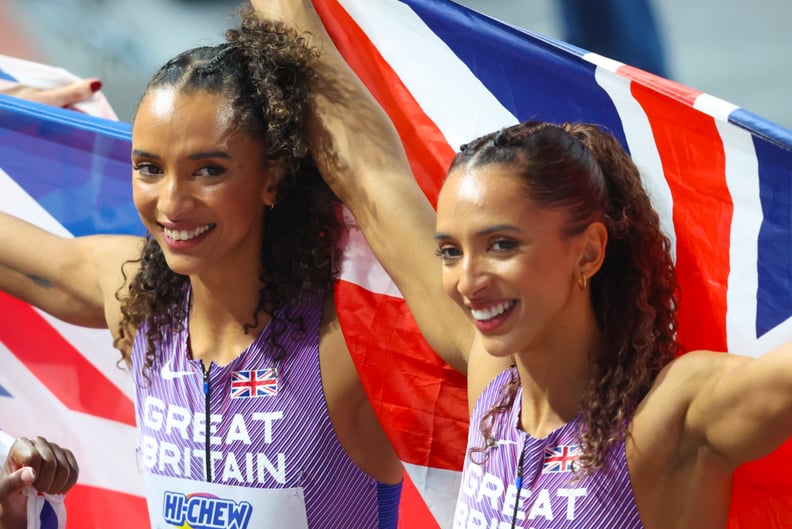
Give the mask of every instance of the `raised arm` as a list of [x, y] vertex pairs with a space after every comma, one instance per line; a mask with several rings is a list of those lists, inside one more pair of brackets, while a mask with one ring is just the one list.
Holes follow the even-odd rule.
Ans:
[[139, 238], [130, 237], [98, 236], [75, 238], [63, 238], [41, 229], [20, 219], [0, 212], [0, 290], [29, 303], [62, 320], [82, 326], [102, 328], [108, 327], [109, 314], [118, 313], [115, 291], [122, 285], [121, 263], [139, 254]]
[[311, 125], [312, 153], [325, 179], [355, 217], [375, 255], [401, 291], [424, 336], [437, 353], [453, 366], [464, 372], [473, 339], [473, 327], [462, 312], [442, 291], [440, 261], [435, 256], [436, 246], [433, 241], [435, 222], [434, 210], [415, 182], [399, 137], [389, 118], [343, 59], [328, 35], [309, 0], [253, 0], [253, 4], [260, 16], [285, 22], [312, 36], [312, 42], [322, 53], [316, 68], [319, 79]]
[[788, 343], [756, 359], [712, 353], [697, 353], [701, 358], [695, 359], [703, 365], [707, 375], [696, 392], [686, 417], [686, 426], [691, 435], [700, 438], [725, 460], [736, 466], [744, 462], [764, 456], [779, 446], [792, 435], [792, 343]]
[[18, 85], [0, 89], [0, 94], [12, 96], [58, 107], [69, 107], [73, 104], [88, 100], [96, 92], [101, 89], [102, 83], [96, 77], [77, 81], [62, 87], [47, 89], [40, 89], [24, 85]]

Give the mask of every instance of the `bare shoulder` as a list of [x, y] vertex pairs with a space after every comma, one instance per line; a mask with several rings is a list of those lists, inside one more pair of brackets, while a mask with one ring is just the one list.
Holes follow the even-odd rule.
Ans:
[[750, 358], [732, 354], [702, 350], [698, 350], [681, 355], [670, 363], [660, 374], [653, 385], [652, 392], [657, 392], [663, 394], [667, 398], [673, 394], [677, 395], [676, 401], [688, 402], [703, 390], [706, 385], [715, 382], [720, 374], [751, 361]]
[[130, 280], [136, 275], [140, 267], [140, 262], [144, 241], [141, 237], [113, 235], [97, 235], [82, 238], [81, 242], [85, 247], [84, 251], [89, 252], [91, 256], [91, 262], [107, 305], [120, 295], [125, 294]]
[[85, 251], [90, 252], [95, 275], [104, 300], [105, 316], [108, 326], [115, 337], [118, 325], [121, 321], [120, 300], [127, 296], [130, 281], [134, 278], [140, 268], [140, 260], [145, 240], [141, 237], [114, 235], [98, 235], [81, 238], [81, 242], [85, 247]]
[[468, 355], [467, 377], [468, 383], [468, 407], [471, 414], [479, 398], [488, 385], [492, 382], [494, 378], [514, 363], [512, 356], [504, 357], [497, 357], [489, 354], [484, 347], [479, 335], [477, 333], [473, 340], [473, 344]]
[[628, 443], [634, 450], [633, 462], [639, 462], [643, 454], [657, 462], [664, 460], [664, 455], [670, 459], [681, 460], [689, 451], [697, 449], [696, 439], [691, 439], [688, 423], [691, 407], [698, 396], [712, 390], [713, 385], [718, 383], [721, 374], [750, 360], [744, 357], [723, 353], [700, 350], [684, 354], [672, 361], [661, 371], [650, 390], [637, 409], [630, 426], [630, 437]]
[[[676, 516], [676, 525], [687, 527], [717, 527], [728, 505], [731, 468], [708, 442], [704, 433], [691, 419], [703, 398], [716, 393], [726, 374], [745, 365], [752, 359], [731, 354], [708, 351], [692, 351], [677, 358], [663, 369], [634, 415], [626, 441], [627, 459], [636, 500], [645, 517], [646, 526], [663, 526], [657, 520], [663, 520], [666, 524]], [[707, 520], [706, 525], [696, 522], [692, 526], [690, 520]]]
[[718, 373], [751, 360], [745, 357], [729, 354], [703, 350], [698, 350], [681, 355], [668, 364], [660, 373], [656, 379], [651, 389], [638, 408], [636, 415], [636, 421], [645, 415], [649, 416], [651, 422], [656, 423], [657, 417], [670, 416], [677, 416], [685, 413], [690, 404], [699, 393], [705, 390], [707, 385], [718, 379]]
[[130, 277], [137, 272], [145, 240], [141, 237], [121, 235], [97, 235], [80, 238], [85, 247], [86, 251], [90, 252], [97, 271], [110, 273], [114, 277], [123, 269]]
[[94, 256], [97, 261], [111, 266], [115, 266], [129, 260], [136, 260], [140, 258], [145, 241], [143, 237], [127, 235], [93, 235], [80, 238], [84, 245], [94, 252]]

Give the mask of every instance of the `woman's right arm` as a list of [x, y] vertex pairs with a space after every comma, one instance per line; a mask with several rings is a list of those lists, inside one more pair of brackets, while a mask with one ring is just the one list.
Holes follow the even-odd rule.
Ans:
[[441, 289], [441, 261], [435, 256], [436, 246], [434, 242], [435, 212], [414, 179], [399, 137], [389, 118], [341, 56], [309, 0], [252, 0], [261, 17], [282, 21], [311, 36], [311, 41], [322, 53], [316, 69], [319, 80], [310, 130], [313, 156], [326, 181], [353, 214], [374, 254], [402, 293], [423, 335], [432, 348], [451, 365], [462, 372], [466, 371], [469, 352], [473, 342], [473, 327], [462, 311]]
[[0, 290], [39, 308], [61, 320], [74, 324], [89, 327], [106, 328], [116, 323], [119, 312], [115, 293], [123, 283], [121, 266], [124, 261], [138, 257], [140, 253], [140, 238], [124, 236], [93, 236], [74, 238], [63, 238], [46, 231], [13, 216], [0, 212]]

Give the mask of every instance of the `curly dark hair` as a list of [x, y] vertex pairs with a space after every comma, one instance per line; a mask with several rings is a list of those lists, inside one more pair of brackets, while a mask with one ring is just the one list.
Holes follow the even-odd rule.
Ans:
[[[661, 231], [659, 219], [641, 182], [639, 170], [616, 138], [593, 124], [565, 123], [560, 125], [528, 121], [482, 137], [462, 147], [452, 163], [451, 170], [464, 165], [472, 167], [494, 164], [506, 165], [524, 185], [527, 196], [544, 208], [565, 210], [569, 213], [565, 232], [569, 237], [581, 233], [592, 222], [603, 222], [609, 235], [602, 268], [590, 280], [592, 304], [604, 337], [596, 360], [595, 373], [581, 401], [584, 424], [580, 436], [584, 454], [580, 467], [590, 470], [603, 466], [606, 452], [613, 444], [625, 438], [630, 420], [662, 368], [682, 351], [676, 339], [679, 292], [669, 238]], [[518, 385], [512, 380], [505, 384], [499, 400], [483, 417], [479, 426], [487, 445], [491, 445], [493, 418], [511, 407]], [[487, 446], [472, 451], [486, 451]]]
[[[184, 93], [199, 91], [223, 95], [233, 110], [236, 129], [262, 141], [266, 151], [261, 168], [270, 160], [283, 160], [288, 172], [277, 190], [277, 207], [267, 210], [264, 221], [264, 242], [260, 251], [261, 280], [258, 303], [244, 332], [257, 327], [261, 313], [271, 314], [274, 329], [283, 328], [276, 311], [287, 304], [298, 303], [307, 296], [331, 291], [336, 272], [337, 240], [341, 232], [337, 200], [323, 180], [310, 157], [305, 136], [305, 122], [314, 74], [312, 65], [318, 55], [299, 34], [283, 24], [261, 20], [250, 7], [241, 10], [241, 26], [226, 31], [226, 42], [215, 46], [200, 47], [183, 52], [169, 61], [154, 75], [143, 94], [162, 87], [174, 87]], [[144, 324], [148, 327], [144, 372], [154, 364], [156, 345], [162, 339], [165, 326], [173, 325], [179, 331], [188, 311], [184, 297], [189, 278], [175, 273], [168, 267], [160, 247], [149, 233], [139, 261], [140, 269], [129, 283], [129, 295], [121, 299], [122, 319], [115, 344], [122, 352], [122, 360], [128, 360], [130, 337]], [[284, 355], [277, 332], [272, 333], [271, 344]]]

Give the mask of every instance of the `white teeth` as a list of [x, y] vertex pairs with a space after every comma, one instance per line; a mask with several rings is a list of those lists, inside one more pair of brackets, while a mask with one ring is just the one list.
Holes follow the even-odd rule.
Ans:
[[164, 232], [167, 237], [173, 240], [178, 241], [185, 241], [191, 239], [200, 235], [204, 233], [210, 229], [212, 225], [207, 225], [191, 230], [172, 230], [164, 227]]
[[513, 301], [506, 301], [489, 308], [481, 310], [471, 309], [471, 313], [474, 319], [481, 321], [487, 321], [503, 313], [512, 307], [516, 303]]

